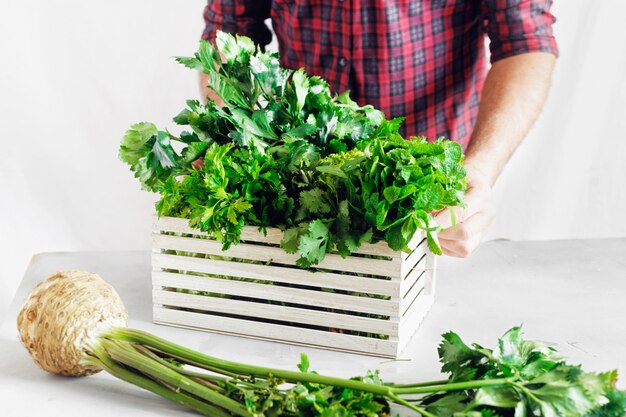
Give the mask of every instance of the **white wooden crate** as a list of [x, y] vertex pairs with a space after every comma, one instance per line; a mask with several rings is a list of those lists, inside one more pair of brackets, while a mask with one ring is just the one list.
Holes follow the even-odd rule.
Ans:
[[412, 336], [433, 303], [435, 282], [435, 257], [427, 250], [425, 241], [418, 236], [410, 243], [411, 253], [392, 251], [385, 242], [364, 245], [354, 254], [344, 259], [339, 254], [327, 254], [323, 262], [310, 269], [299, 269], [295, 263], [299, 255], [285, 253], [279, 245], [283, 233], [277, 229], [268, 229], [265, 236], [254, 227], [244, 227], [241, 244], [234, 245], [227, 251], [222, 251], [222, 245], [203, 232], [189, 228], [187, 219], [154, 216], [152, 266], [154, 322], [209, 331], [393, 358], [397, 357]]

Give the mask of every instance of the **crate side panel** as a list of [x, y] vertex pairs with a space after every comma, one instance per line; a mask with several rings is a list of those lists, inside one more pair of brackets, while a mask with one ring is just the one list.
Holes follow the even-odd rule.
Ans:
[[[169, 217], [165, 217], [158, 218], [155, 214], [153, 217], [153, 230], [156, 232], [168, 232], [206, 236], [210, 235], [197, 229], [193, 229], [189, 227], [187, 219]], [[241, 239], [245, 241], [255, 241], [279, 245], [283, 237], [283, 232], [277, 228], [266, 228], [266, 234], [259, 231], [257, 227], [251, 226], [245, 226], [242, 232]], [[386, 256], [395, 258], [400, 256], [398, 252], [390, 249], [386, 242], [382, 241], [373, 244], [365, 243], [359, 247], [356, 253], [369, 255]]]
[[400, 252], [400, 255], [403, 260], [410, 256], [415, 250], [419, 249], [423, 251], [426, 246], [426, 238], [422, 237], [422, 233], [419, 229], [415, 235], [410, 241], [407, 245], [410, 251], [409, 253], [404, 252]]
[[430, 296], [422, 296], [416, 301], [415, 308], [411, 308], [410, 312], [402, 318], [400, 326], [399, 348], [398, 353], [402, 351], [410, 341], [413, 336], [427, 315], [434, 302], [434, 297]]
[[434, 296], [435, 292], [436, 285], [437, 265], [437, 256], [429, 252], [426, 257], [426, 265], [427, 277], [425, 285], [425, 293], [428, 295]]
[[399, 313], [398, 304], [390, 300], [379, 299], [305, 289], [284, 287], [265, 284], [182, 274], [157, 271], [153, 271], [153, 285], [164, 287], [201, 291], [276, 301], [327, 308], [396, 317]]
[[425, 273], [421, 274], [420, 273], [420, 277], [411, 288], [404, 298], [403, 297], [401, 312], [401, 316], [404, 317], [407, 313], [413, 306], [416, 302], [416, 299], [423, 293], [426, 279]]
[[425, 255], [424, 247], [420, 246], [413, 251], [406, 259], [402, 260], [401, 265], [401, 270], [400, 275], [403, 279], [408, 275], [415, 266], [424, 259]]
[[293, 323], [294, 328], [300, 325], [309, 325], [337, 329], [370, 333], [383, 334], [389, 336], [398, 336], [398, 321], [383, 320], [329, 312], [264, 303], [244, 301], [224, 298], [182, 293], [155, 289], [153, 293], [153, 300], [155, 304], [199, 310], [214, 313], [222, 313], [230, 315], [236, 315], [243, 319], [248, 316], [251, 321], [268, 320], [273, 320]]
[[406, 297], [407, 292], [412, 288], [415, 283], [426, 269], [426, 261], [425, 256], [417, 263], [409, 273], [401, 282], [400, 294], [402, 298]]
[[320, 271], [312, 271], [296, 268], [289, 268], [277, 266], [224, 261], [158, 253], [152, 253], [153, 269], [169, 269], [200, 273], [239, 277], [243, 278], [300, 285], [317, 286], [325, 288], [368, 293], [389, 296], [396, 296], [399, 292], [399, 280], [370, 278], [344, 274], [339, 274]]
[[[282, 248], [276, 247], [242, 243], [233, 246], [226, 252], [222, 251], [222, 246], [218, 241], [167, 235], [153, 234], [153, 249], [181, 251], [193, 253], [197, 253], [264, 262], [278, 263], [288, 265], [295, 265], [299, 255], [286, 253]], [[343, 259], [340, 255], [329, 254], [316, 268], [391, 277], [399, 274], [401, 263], [397, 261], [393, 261], [355, 257]]]
[[301, 329], [288, 326], [253, 322], [238, 319], [214, 316], [207, 314], [198, 313], [154, 307], [154, 322], [208, 331], [301, 345], [335, 350], [369, 354], [370, 355], [395, 358], [398, 347], [398, 340], [380, 340], [338, 333], [332, 333], [310, 329]]

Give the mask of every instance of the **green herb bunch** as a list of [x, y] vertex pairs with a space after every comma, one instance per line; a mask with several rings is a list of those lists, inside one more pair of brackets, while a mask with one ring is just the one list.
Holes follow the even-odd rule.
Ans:
[[[430, 143], [423, 137], [402, 138], [398, 131], [402, 119], [386, 120], [383, 114], [371, 106], [359, 106], [345, 93], [332, 96], [326, 82], [319, 77], [308, 77], [303, 70], [293, 71], [280, 67], [278, 54], [260, 51], [249, 38], [218, 32], [216, 46], [204, 41], [193, 58], [176, 58], [181, 64], [208, 74], [209, 86], [226, 104], [220, 108], [210, 99], [205, 106], [197, 101], [188, 101], [187, 106], [173, 121], [187, 129], [177, 136], [150, 123], [137, 123], [123, 136], [119, 158], [128, 164], [145, 189], [162, 194], [157, 206], [157, 214], [188, 218], [191, 225], [213, 235], [227, 248], [239, 242], [243, 226], [277, 227], [285, 231], [282, 246], [287, 252], [300, 254], [299, 265], [305, 267], [321, 262], [327, 252], [336, 251], [346, 257], [363, 243], [385, 240], [393, 250], [406, 250], [409, 242], [420, 229], [426, 234], [431, 252], [441, 253], [436, 237], [437, 226], [430, 213], [461, 204], [466, 185], [462, 151], [457, 143], [442, 139]], [[179, 152], [172, 145], [172, 141], [181, 144]]]
[[[253, 417], [384, 417], [393, 415], [392, 406], [428, 417], [624, 417], [626, 413], [626, 392], [616, 389], [617, 372], [593, 373], [564, 361], [554, 349], [542, 343], [523, 339], [519, 327], [515, 327], [502, 336], [493, 350], [475, 344], [467, 346], [455, 332], [445, 333], [438, 350], [443, 372], [448, 374], [448, 379], [407, 383], [384, 382], [377, 372], [368, 371], [365, 376], [348, 379], [320, 374], [311, 370], [308, 358], [303, 353], [297, 371], [232, 362], [202, 354], [138, 330], [117, 327], [101, 337], [99, 349], [92, 361], [116, 376], [135, 383], [146, 375], [167, 389], [153, 389], [206, 415], [224, 417], [232, 416]], [[194, 382], [200, 384], [190, 391]]]

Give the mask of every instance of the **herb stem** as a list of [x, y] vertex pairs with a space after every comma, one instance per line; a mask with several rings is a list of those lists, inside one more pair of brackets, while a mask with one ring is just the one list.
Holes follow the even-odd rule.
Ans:
[[137, 386], [183, 406], [194, 410], [206, 416], [215, 417], [231, 417], [231, 414], [220, 408], [190, 396], [182, 392], [173, 391], [162, 385], [152, 380], [130, 370], [118, 365], [103, 348], [96, 348], [92, 353], [97, 356], [86, 356], [84, 360], [89, 363], [99, 368], [104, 370], [113, 376], [119, 379]]
[[211, 379], [225, 383], [235, 381], [240, 384], [245, 385], [251, 388], [256, 388], [257, 386], [253, 383], [246, 380], [246, 376], [237, 374], [229, 371], [205, 364], [199, 363], [177, 355], [163, 352], [159, 350], [142, 346], [145, 349], [152, 352], [158, 352], [166, 357], [170, 357], [182, 363], [204, 369], [219, 374], [227, 376], [228, 378], [216, 375], [211, 375], [203, 373], [198, 373], [186, 370], [185, 374], [191, 373], [196, 374], [193, 376]]
[[433, 381], [429, 381], [414, 383], [405, 384], [389, 383], [384, 384], [394, 389], [399, 388], [406, 388], [421, 387], [430, 386], [441, 385], [445, 384], [449, 382], [449, 380], [437, 380]]
[[206, 373], [190, 371], [190, 370], [180, 366], [173, 365], [149, 349], [144, 346], [138, 345], [133, 345], [134, 348], [140, 353], [156, 361], [160, 364], [191, 378], [196, 378], [210, 381], [215, 382], [220, 382], [224, 383], [229, 379], [218, 375], [211, 375]]
[[141, 344], [161, 351], [173, 357], [191, 361], [197, 364], [204, 365], [217, 369], [240, 374], [267, 378], [274, 377], [283, 379], [287, 382], [309, 382], [351, 389], [387, 396], [392, 392], [390, 387], [353, 380], [322, 375], [314, 373], [307, 373], [277, 369], [233, 362], [209, 356], [181, 346], [145, 332], [133, 329], [118, 327], [102, 335], [103, 337]]
[[180, 373], [144, 356], [131, 347], [121, 342], [107, 339], [100, 339], [100, 345], [114, 360], [152, 377], [185, 391], [193, 395], [201, 398], [238, 416], [245, 417], [252, 417], [253, 415], [242, 405], [236, 401], [188, 378]]
[[540, 400], [529, 390], [523, 385], [519, 383], [510, 380], [509, 384], [517, 388], [527, 395], [529, 397], [535, 401], [540, 403]]
[[438, 417], [434, 414], [429, 412], [424, 409], [405, 400], [393, 394], [390, 394], [389, 397], [390, 400], [400, 405], [402, 405], [408, 408], [417, 412], [423, 416], [426, 417]]
[[452, 391], [473, 389], [485, 386], [505, 385], [511, 381], [505, 378], [500, 378], [498, 379], [490, 379], [453, 383], [449, 383], [440, 385], [436, 385], [421, 387], [402, 388], [390, 387], [391, 391], [395, 394], [399, 395], [406, 394], [415, 394]]

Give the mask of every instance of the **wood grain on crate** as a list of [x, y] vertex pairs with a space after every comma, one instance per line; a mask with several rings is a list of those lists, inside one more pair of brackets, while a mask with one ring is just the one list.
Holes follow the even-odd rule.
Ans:
[[190, 229], [186, 219], [155, 218], [153, 240], [153, 281], [154, 321], [161, 323], [211, 331], [388, 357], [395, 357], [408, 341], [432, 304], [434, 287], [434, 258], [426, 250], [424, 240], [418, 235], [409, 244], [411, 254], [392, 251], [384, 242], [362, 245], [355, 254], [344, 259], [337, 254], [327, 254], [323, 262], [310, 269], [301, 269], [295, 266], [298, 255], [285, 253], [279, 246], [282, 236], [281, 230], [268, 228], [265, 235], [253, 227], [244, 227], [241, 243], [223, 252], [221, 244], [203, 232]]
[[206, 314], [182, 311], [170, 309], [156, 308], [154, 312], [154, 321], [162, 323], [172, 324], [177, 326], [202, 330], [210, 329], [215, 332], [234, 335], [240, 335], [261, 339], [282, 341], [280, 342], [344, 351], [388, 357], [395, 357], [397, 353], [398, 339], [393, 337], [387, 340], [368, 338], [347, 334], [330, 332], [290, 326], [284, 326], [225, 317], [212, 316]]
[[327, 326], [332, 323], [333, 328], [391, 335], [396, 334], [398, 329], [398, 321], [381, 320], [344, 314], [340, 314], [274, 304], [266, 304], [215, 297], [174, 292], [155, 289], [153, 293], [153, 299], [156, 304], [182, 307], [195, 310], [209, 311], [215, 313], [224, 313], [232, 315], [247, 316], [252, 312], [260, 317], [268, 320], [309, 324], [313, 326]]
[[[241, 243], [231, 246], [226, 254], [222, 249], [222, 243], [213, 240], [165, 235], [153, 235], [153, 249], [185, 251], [210, 255], [223, 256], [234, 258], [288, 265], [295, 265], [300, 256], [296, 254], [289, 254], [279, 247], [256, 245], [248, 243]], [[330, 270], [385, 276], [400, 274], [400, 263], [392, 260], [384, 260], [365, 258], [358, 258], [359, 262], [348, 262], [339, 255], [327, 254], [322, 262], [318, 264], [315, 268]]]
[[[297, 288], [279, 287], [272, 285], [249, 282], [245, 282], [218, 278], [202, 277], [184, 274], [155, 271], [153, 275], [153, 284], [164, 287], [185, 289], [239, 296], [304, 305], [314, 303], [315, 306], [332, 309], [339, 309], [365, 313], [392, 316], [399, 316], [398, 304], [391, 300], [363, 297]], [[310, 299], [315, 294], [315, 300]]]
[[401, 331], [399, 332], [398, 353], [406, 346], [425, 317], [434, 302], [434, 297], [431, 295], [425, 295], [414, 302], [406, 315], [402, 317], [400, 324]]
[[[311, 277], [311, 272], [306, 270], [276, 266], [213, 260], [208, 264], [204, 258], [183, 257], [174, 255], [155, 253], [152, 259], [154, 269], [162, 269], [166, 268], [208, 274], [232, 276], [250, 279], [291, 284], [301, 284], [308, 281]], [[349, 275], [318, 271], [312, 284], [325, 288], [349, 291], [363, 291], [363, 288], [367, 288], [371, 294], [390, 296], [397, 296], [400, 285], [399, 281], [387, 280], [378, 278], [358, 277]]]
[[[190, 222], [186, 219], [170, 217], [164, 217], [158, 218], [155, 214], [153, 217], [153, 229], [163, 232], [169, 232], [185, 234], [191, 234], [200, 236], [211, 237], [206, 233], [196, 229], [190, 229], [188, 223]], [[265, 243], [280, 245], [283, 235], [282, 230], [275, 228], [267, 228], [265, 236], [260, 232], [257, 227], [249, 226], [244, 226], [241, 236], [242, 241], [262, 241]], [[407, 254], [390, 249], [385, 242], [381, 241], [374, 244], [365, 243], [360, 246], [356, 253], [380, 256], [397, 257], [405, 257], [409, 255]], [[408, 245], [411, 250], [415, 249], [419, 244], [423, 240], [421, 236], [417, 235]]]

